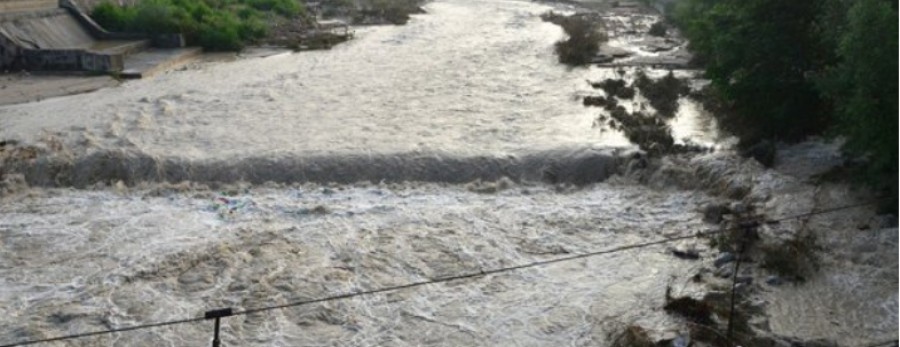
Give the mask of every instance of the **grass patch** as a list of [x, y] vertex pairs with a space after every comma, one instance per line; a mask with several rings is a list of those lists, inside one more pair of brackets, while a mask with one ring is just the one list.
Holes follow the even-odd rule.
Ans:
[[306, 16], [305, 8], [297, 0], [144, 0], [133, 6], [119, 6], [107, 1], [100, 4], [92, 11], [91, 16], [99, 24], [105, 28], [114, 31], [141, 33], [149, 35], [174, 34], [184, 34], [188, 44], [201, 46], [208, 50], [239, 50], [245, 46], [266, 36], [274, 19], [297, 18]]

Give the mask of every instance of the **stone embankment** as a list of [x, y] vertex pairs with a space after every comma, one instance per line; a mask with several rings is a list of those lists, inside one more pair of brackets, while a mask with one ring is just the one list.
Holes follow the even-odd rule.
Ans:
[[[69, 1], [21, 0], [0, 0], [0, 68], [7, 70], [40, 70], [63, 71], [120, 72], [128, 69], [128, 57], [147, 50], [152, 46], [163, 48], [180, 48], [184, 46], [184, 40], [178, 35], [165, 35], [153, 38], [135, 34], [112, 33], [103, 29], [85, 14], [78, 4]], [[179, 51], [174, 54], [179, 57], [185, 53]]]

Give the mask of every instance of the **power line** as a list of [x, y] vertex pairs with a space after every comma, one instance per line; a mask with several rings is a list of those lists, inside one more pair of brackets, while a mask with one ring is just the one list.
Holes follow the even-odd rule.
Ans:
[[[399, 286], [382, 288], [373, 290], [354, 292], [315, 299], [296, 302], [235, 312], [231, 315], [242, 315], [324, 302], [350, 298], [357, 296], [369, 295], [439, 283], [472, 278], [535, 267], [587, 258], [602, 255], [663, 244], [671, 242], [718, 234], [733, 231], [742, 230], [747, 227], [743, 225], [738, 227], [714, 231], [702, 232], [691, 235], [667, 238], [654, 241], [617, 247], [605, 250], [580, 254], [535, 262], [490, 270], [484, 270], [467, 274], [450, 276], [424, 281], [415, 282]], [[823, 214], [870, 205], [881, 200], [876, 200], [864, 203], [849, 205], [807, 213], [800, 214], [767, 221], [769, 223], [775, 223], [814, 215]]]
[[[54, 337], [43, 339], [29, 340], [0, 346], [5, 347], [21, 346], [108, 334], [180, 324], [196, 322], [206, 320], [215, 319], [218, 327], [218, 322], [220, 318], [232, 316], [243, 315], [340, 300], [370, 295], [465, 279], [469, 279], [558, 263], [588, 258], [596, 256], [659, 245], [671, 242], [707, 236], [744, 229], [748, 226], [743, 224], [737, 227], [713, 231], [700, 232], [690, 235], [671, 237], [653, 241], [616, 247], [604, 250], [539, 261], [518, 265], [457, 275], [442, 277], [395, 286], [363, 291], [358, 291], [328, 296], [316, 299], [299, 301], [278, 305], [235, 311], [229, 308], [209, 311], [202, 317], [191, 318], [98, 331]], [[876, 203], [885, 199], [881, 198], [869, 202], [843, 206], [764, 221], [768, 223], [777, 223], [789, 220], [866, 206]], [[866, 346], [868, 347], [878, 347], [883, 345]]]
[[280, 305], [257, 308], [234, 312], [233, 315], [242, 315], [299, 306], [350, 298], [412, 288], [427, 285], [485, 276], [535, 267], [587, 258], [605, 254], [615, 253], [627, 250], [636, 249], [663, 244], [675, 241], [694, 238], [706, 235], [710, 235], [714, 233], [699, 233], [693, 235], [670, 238], [649, 242], [616, 247], [611, 249], [540, 261], [508, 267], [489, 270], [483, 270], [466, 274], [442, 277], [430, 280], [415, 282], [397, 286], [364, 291], [360, 291], [336, 295], [311, 300], [299, 301]]

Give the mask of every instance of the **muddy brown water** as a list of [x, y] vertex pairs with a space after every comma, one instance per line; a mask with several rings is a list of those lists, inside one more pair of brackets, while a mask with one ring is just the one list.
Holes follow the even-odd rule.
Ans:
[[[558, 64], [551, 48], [563, 31], [537, 17], [552, 7], [525, 1], [433, 1], [406, 26], [358, 28], [356, 39], [328, 51], [276, 55], [224, 63], [209, 63], [92, 93], [0, 108], [0, 136], [47, 149], [50, 154], [20, 166], [33, 186], [2, 198], [0, 221], [0, 343], [197, 316], [214, 307], [245, 309], [536, 261], [704, 230], [698, 207], [722, 199], [700, 191], [641, 184], [620, 177], [634, 148], [616, 130], [594, 126], [597, 110], [582, 107], [579, 96], [596, 93], [585, 81], [620, 76], [614, 69], [569, 69]], [[226, 319], [222, 328], [225, 346], [314, 346], [605, 345], [611, 333], [630, 323], [645, 326], [657, 336], [676, 334], [680, 324], [660, 310], [667, 285], [686, 295], [701, 292], [685, 280], [702, 265], [673, 258], [663, 246], [399, 292]], [[57, 343], [68, 346], [169, 346], [208, 345], [212, 324], [204, 322]], [[672, 128], [677, 138], [717, 144], [714, 125], [699, 107], [685, 100]], [[711, 255], [702, 242], [696, 245], [704, 255]], [[192, 180], [194, 185], [162, 182]]]

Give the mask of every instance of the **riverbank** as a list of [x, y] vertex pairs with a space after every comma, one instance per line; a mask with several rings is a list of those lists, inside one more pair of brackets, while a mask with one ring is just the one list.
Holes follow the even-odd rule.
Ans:
[[[689, 323], [684, 335], [713, 346], [725, 344], [724, 337], [743, 346], [804, 345], [860, 346], [893, 339], [896, 334], [897, 306], [897, 214], [878, 214], [879, 196], [847, 182], [822, 180], [822, 176], [844, 164], [839, 143], [815, 139], [799, 144], [779, 147], [775, 152], [774, 167], [766, 168], [754, 159], [746, 159], [731, 150], [705, 154], [669, 155], [654, 159], [641, 159], [628, 165], [629, 171], [623, 177], [661, 190], [675, 186], [691, 190], [704, 190], [725, 200], [700, 207], [707, 232], [717, 233], [703, 241], [681, 243], [671, 248], [672, 256], [699, 263], [700, 269], [689, 276], [672, 280], [677, 283], [689, 281], [705, 289], [691, 291], [687, 297], [697, 300], [679, 310]], [[737, 294], [734, 331], [729, 335], [730, 297], [733, 289]], [[675, 286], [671, 298], [681, 298], [684, 292]], [[691, 324], [702, 324], [703, 329], [692, 329]]]
[[[355, 20], [349, 15], [362, 11], [346, 4], [325, 5], [325, 12], [332, 15], [326, 19], [294, 20], [285, 18], [275, 19], [265, 37], [236, 53], [220, 52], [207, 52], [201, 57], [193, 57], [179, 60], [174, 64], [169, 64], [161, 68], [153, 68], [154, 73], [197, 68], [208, 63], [226, 62], [244, 59], [263, 58], [292, 51], [301, 51], [329, 49], [352, 38], [354, 31], [352, 25], [403, 25], [408, 21], [409, 15], [426, 13], [419, 6], [420, 2], [415, 2], [416, 7], [402, 6], [392, 14], [379, 10], [365, 10], [367, 20]], [[80, 73], [29, 72], [28, 71], [0, 73], [0, 106], [35, 102], [57, 97], [88, 93], [107, 88], [116, 87], [125, 82], [116, 76], [100, 76]], [[404, 20], [387, 20], [400, 15]], [[387, 2], [381, 6], [387, 6], [391, 2]], [[144, 79], [151, 74], [143, 74]]]
[[[662, 189], [678, 186], [687, 189], [703, 189], [731, 201], [702, 207], [704, 218], [714, 230], [725, 234], [709, 238], [710, 247], [691, 241], [671, 248], [674, 257], [697, 260], [703, 267], [690, 277], [674, 281], [691, 281], [707, 288], [688, 295], [667, 292], [666, 310], [685, 319], [688, 324], [680, 338], [713, 345], [761, 346], [815, 343], [854, 346], [891, 339], [896, 331], [873, 329], [882, 313], [888, 321], [897, 322], [897, 310], [880, 311], [880, 303], [886, 299], [896, 305], [897, 296], [892, 294], [897, 285], [896, 261], [880, 266], [867, 259], [892, 258], [897, 249], [897, 214], [879, 215], [875, 213], [882, 203], [873, 192], [860, 191], [853, 182], [822, 180], [846, 164], [840, 141], [811, 140], [797, 145], [772, 148], [767, 155], [753, 155], [772, 169], [767, 169], [754, 159], [743, 159], [728, 146], [714, 149], [690, 143], [675, 144], [672, 118], [685, 103], [680, 99], [698, 97], [706, 84], [690, 72], [646, 75], [655, 68], [686, 69], [691, 55], [680, 52], [687, 46], [676, 29], [660, 23], [662, 16], [639, 4], [605, 3], [581, 4], [569, 1], [571, 18], [592, 21], [610, 38], [588, 65], [617, 68], [615, 76], [586, 82], [603, 94], [584, 95], [583, 105], [599, 111], [598, 122], [618, 129], [649, 155], [628, 163], [625, 177]], [[662, 338], [653, 328], [634, 324], [621, 327], [620, 344], [631, 345], [668, 343], [673, 337]], [[884, 282], [869, 277], [846, 283], [836, 282], [838, 278], [856, 277], [875, 271], [888, 280]], [[806, 218], [771, 223], [762, 221], [809, 214]], [[866, 205], [822, 214], [817, 212], [861, 203]], [[732, 318], [730, 292], [737, 292], [736, 309]], [[816, 316], [798, 316], [804, 310], [815, 310]], [[735, 259], [741, 257], [742, 268], [736, 274]], [[847, 307], [853, 307], [852, 319], [847, 319]], [[614, 46], [629, 41], [630, 49]]]
[[[139, 33], [152, 36], [175, 33], [181, 34], [188, 46], [202, 46], [206, 51], [238, 51], [250, 45], [273, 45], [291, 48], [296, 50], [327, 49], [353, 37], [348, 25], [396, 24], [401, 25], [408, 21], [411, 14], [422, 13], [421, 0], [345, 1], [299, 2], [294, 0], [278, 0], [260, 1], [238, 0], [228, 4], [210, 3], [191, 3], [162, 0], [154, 2], [139, 2], [122, 6], [107, 2], [95, 6], [91, 11], [92, 18], [101, 26], [113, 31]], [[343, 22], [337, 24], [336, 18], [344, 18]]]
[[86, 76], [78, 75], [70, 76], [36, 75], [21, 73], [13, 73], [11, 74], [0, 74], [0, 106], [36, 102], [49, 98], [93, 92], [100, 89], [118, 86], [121, 82], [109, 76]]

